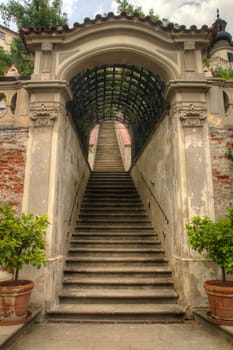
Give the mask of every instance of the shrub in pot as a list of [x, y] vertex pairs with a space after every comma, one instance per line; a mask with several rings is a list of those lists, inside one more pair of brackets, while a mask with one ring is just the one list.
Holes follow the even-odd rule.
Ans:
[[198, 216], [194, 217], [186, 226], [187, 233], [189, 238], [188, 242], [189, 246], [200, 253], [205, 255], [207, 259], [212, 261], [218, 265], [221, 269], [222, 275], [222, 280], [209, 280], [204, 283], [204, 287], [207, 292], [210, 309], [210, 318], [213, 322], [221, 324], [233, 324], [233, 280], [227, 280], [227, 274], [233, 274], [233, 207], [227, 209], [227, 212], [226, 216], [216, 221], [211, 220], [208, 216], [202, 218]]
[[0, 324], [12, 324], [26, 322], [28, 314], [28, 308], [30, 295], [35, 282], [28, 280], [18, 280], [19, 271], [26, 265], [31, 265], [40, 268], [46, 261], [46, 257], [45, 253], [46, 245], [45, 235], [48, 224], [48, 219], [46, 215], [39, 216], [35, 216], [31, 214], [25, 214], [17, 215], [11, 206], [7, 204], [0, 205], [0, 263], [6, 270], [11, 271], [13, 275], [12, 280], [9, 280], [0, 282]]

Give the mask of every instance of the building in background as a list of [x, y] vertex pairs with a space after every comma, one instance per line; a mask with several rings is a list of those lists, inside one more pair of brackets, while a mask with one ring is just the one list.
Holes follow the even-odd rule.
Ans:
[[0, 48], [1, 48], [5, 51], [9, 52], [10, 50], [12, 40], [18, 36], [18, 33], [8, 28], [1, 25], [0, 26]]

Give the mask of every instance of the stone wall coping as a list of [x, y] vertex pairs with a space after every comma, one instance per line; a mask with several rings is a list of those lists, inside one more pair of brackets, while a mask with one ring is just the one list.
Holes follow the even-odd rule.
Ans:
[[170, 80], [167, 85], [165, 92], [165, 99], [167, 99], [167, 100], [179, 90], [189, 91], [190, 89], [197, 90], [201, 90], [206, 91], [210, 89], [210, 85], [212, 85], [206, 80], [194, 80], [190, 81], [184, 80]]
[[69, 84], [67, 81], [55, 80], [31, 80], [23, 83], [23, 87], [30, 93], [34, 92], [38, 92], [42, 90], [49, 90], [50, 93], [54, 93], [54, 91], [60, 91], [64, 93], [67, 100], [68, 100], [72, 99], [72, 95]]

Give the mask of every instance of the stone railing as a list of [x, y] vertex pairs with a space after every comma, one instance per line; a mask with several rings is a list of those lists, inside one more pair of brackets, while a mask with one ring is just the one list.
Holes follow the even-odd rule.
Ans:
[[229, 61], [221, 57], [213, 57], [209, 59], [209, 63], [211, 68], [214, 69], [218, 67], [219, 66], [223, 67], [224, 68], [233, 68], [233, 62], [229, 62]]
[[24, 83], [22, 80], [18, 80], [8, 77], [10, 78], [2, 78], [0, 81], [0, 128], [9, 127], [28, 127], [28, 112], [29, 98], [28, 94], [24, 88]]

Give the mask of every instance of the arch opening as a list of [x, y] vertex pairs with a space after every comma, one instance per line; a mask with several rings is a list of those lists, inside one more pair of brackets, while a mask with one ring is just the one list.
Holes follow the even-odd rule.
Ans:
[[106, 64], [87, 69], [73, 77], [70, 82], [71, 89], [73, 94], [73, 99], [67, 106], [71, 114], [80, 136], [81, 141], [86, 154], [88, 153], [88, 144], [91, 131], [96, 125], [105, 120], [113, 120], [124, 124], [127, 128], [130, 134], [132, 142], [132, 158], [136, 157], [155, 125], [160, 119], [164, 110], [168, 108], [168, 104], [163, 97], [164, 94], [165, 84], [158, 74], [153, 73], [149, 70], [139, 66], [123, 64]]
[[6, 109], [7, 98], [5, 94], [4, 93], [0, 93], [0, 116], [1, 116], [5, 113]]

